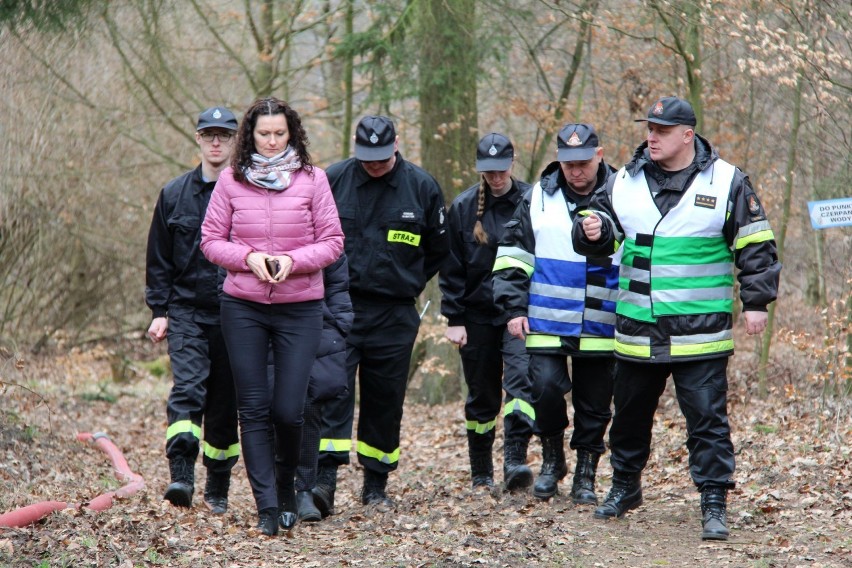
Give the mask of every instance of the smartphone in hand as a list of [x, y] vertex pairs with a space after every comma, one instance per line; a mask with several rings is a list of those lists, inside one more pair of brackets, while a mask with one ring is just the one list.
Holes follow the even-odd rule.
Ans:
[[278, 260], [270, 258], [265, 259], [267, 271], [269, 272], [270, 276], [274, 278], [280, 270], [280, 264]]

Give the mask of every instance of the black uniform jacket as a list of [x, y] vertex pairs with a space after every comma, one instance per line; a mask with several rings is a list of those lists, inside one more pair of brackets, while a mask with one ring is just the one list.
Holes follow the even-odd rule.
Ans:
[[333, 164], [326, 170], [336, 203], [345, 237], [345, 249], [350, 269], [350, 293], [353, 298], [362, 297], [381, 302], [398, 303], [413, 303], [415, 297], [421, 293], [429, 279], [436, 274], [448, 250], [444, 201], [440, 186], [434, 178], [420, 167], [404, 160], [400, 154], [396, 152], [396, 163], [389, 173], [379, 178], [370, 177], [357, 159], [353, 158]]
[[447, 213], [450, 250], [441, 268], [439, 280], [442, 296], [441, 313], [447, 318], [450, 326], [464, 325], [466, 319], [475, 323], [497, 325], [505, 324], [508, 319], [503, 310], [494, 303], [492, 288], [492, 273], [498, 244], [507, 223], [524, 196], [531, 188], [529, 184], [512, 179], [512, 188], [504, 196], [494, 197], [487, 189], [484, 211], [481, 221], [489, 241], [483, 245], [475, 240], [473, 231], [476, 223], [479, 204], [479, 184], [474, 185], [457, 196]]
[[154, 211], [148, 238], [146, 264], [146, 302], [155, 318], [168, 315], [170, 310], [179, 309], [183, 312], [190, 312], [199, 317], [207, 316], [217, 317], [219, 310], [218, 277], [218, 267], [207, 260], [200, 250], [201, 226], [215, 181], [204, 182], [200, 166], [172, 180], [162, 189]]
[[[501, 270], [495, 274], [493, 282], [495, 303], [501, 306], [506, 312], [509, 319], [527, 316], [530, 278], [526, 272], [518, 267]], [[531, 203], [529, 191], [513, 215], [499, 244], [503, 246], [520, 248], [534, 256], [536, 244], [535, 233], [530, 214], [531, 207], [543, 207], [543, 203]], [[578, 212], [587, 209], [593, 194], [580, 195], [570, 189], [558, 162], [554, 161], [547, 166], [541, 175], [540, 181], [542, 192], [550, 195], [560, 190], [566, 200], [571, 217], [574, 218]], [[602, 160], [598, 168], [595, 188], [602, 188], [615, 170]]]

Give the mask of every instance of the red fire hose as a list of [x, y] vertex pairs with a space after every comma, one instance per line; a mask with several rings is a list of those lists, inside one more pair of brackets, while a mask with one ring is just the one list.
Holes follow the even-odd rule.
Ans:
[[77, 505], [58, 501], [46, 501], [23, 507], [0, 515], [0, 527], [24, 527], [37, 521], [55, 511], [70, 508], [85, 508], [96, 511], [102, 511], [112, 507], [114, 498], [122, 499], [130, 497], [144, 487], [144, 479], [130, 469], [122, 453], [113, 443], [105, 433], [79, 433], [76, 438], [82, 442], [90, 442], [107, 454], [113, 465], [117, 479], [126, 483], [116, 491], [104, 493], [85, 503]]

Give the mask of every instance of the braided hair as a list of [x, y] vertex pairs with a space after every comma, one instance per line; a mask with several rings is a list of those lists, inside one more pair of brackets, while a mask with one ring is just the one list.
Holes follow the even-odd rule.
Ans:
[[487, 245], [489, 240], [488, 235], [483, 226], [481, 220], [485, 210], [487, 185], [483, 174], [481, 178], [478, 191], [478, 204], [476, 216], [477, 220], [474, 226], [473, 233], [475, 240], [481, 245]]

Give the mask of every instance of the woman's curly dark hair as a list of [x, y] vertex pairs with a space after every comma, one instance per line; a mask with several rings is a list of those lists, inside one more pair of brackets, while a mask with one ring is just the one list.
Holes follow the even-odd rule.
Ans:
[[310, 173], [313, 168], [310, 155], [307, 149], [309, 142], [298, 113], [285, 102], [274, 97], [260, 98], [252, 103], [244, 114], [237, 133], [236, 146], [231, 162], [234, 179], [238, 181], [245, 181], [243, 170], [252, 164], [251, 155], [256, 152], [253, 134], [259, 116], [284, 114], [289, 132], [289, 144], [297, 154], [304, 170]]

